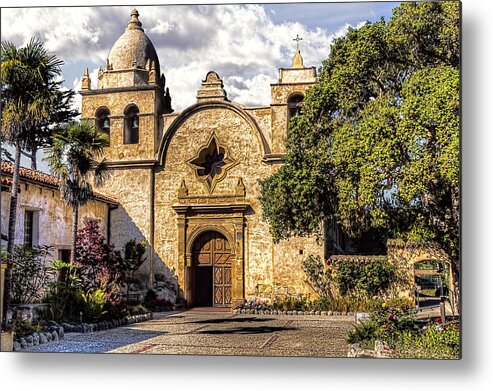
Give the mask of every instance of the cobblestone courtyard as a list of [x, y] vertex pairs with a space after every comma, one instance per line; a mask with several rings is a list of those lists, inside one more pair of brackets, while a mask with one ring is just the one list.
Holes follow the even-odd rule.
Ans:
[[208, 312], [197, 310], [191, 310], [169, 314], [156, 314], [154, 319], [149, 321], [109, 330], [83, 334], [79, 333], [67, 333], [64, 340], [37, 346], [23, 350], [31, 352], [68, 352], [101, 353], [164, 354], [210, 355], [292, 356], [347, 357], [347, 347], [345, 340], [346, 331], [354, 324], [354, 316], [253, 315], [233, 314], [229, 312]]

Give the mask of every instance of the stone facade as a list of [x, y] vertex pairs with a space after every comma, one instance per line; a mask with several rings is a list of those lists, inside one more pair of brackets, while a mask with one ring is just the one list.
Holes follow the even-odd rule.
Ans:
[[[121, 207], [112, 215], [111, 239], [118, 247], [131, 238], [146, 239], [148, 243], [147, 261], [140, 270], [141, 279], [150, 287], [156, 287], [157, 275], [168, 289], [175, 290], [187, 305], [194, 305], [199, 291], [204, 289], [198, 279], [198, 259], [202, 256], [195, 244], [209, 232], [216, 232], [219, 238], [215, 245], [225, 240], [227, 244], [227, 264], [216, 266], [224, 254], [214, 255], [212, 280], [203, 284], [224, 285], [224, 294], [229, 297], [220, 302], [222, 306], [231, 306], [245, 298], [260, 297], [266, 299], [288, 294], [313, 295], [302, 270], [302, 261], [308, 254], [323, 255], [323, 245], [312, 238], [296, 238], [277, 244], [273, 242], [268, 225], [262, 218], [259, 180], [267, 178], [282, 164], [290, 112], [289, 102], [292, 96], [302, 99], [308, 88], [316, 82], [314, 67], [304, 67], [300, 52], [296, 53], [292, 68], [281, 68], [279, 80], [271, 85], [272, 104], [261, 107], [247, 107], [229, 100], [219, 75], [212, 71], [206, 75], [197, 94], [197, 103], [178, 113], [173, 112], [168, 104], [169, 93], [164, 86], [164, 76], [157, 78], [159, 63], [153, 47], [141, 28], [138, 13], [134, 10], [127, 28], [110, 52], [105, 69], [101, 68], [97, 90], [91, 90], [88, 82], [82, 89], [82, 117], [98, 121], [97, 113], [104, 109], [109, 113], [111, 144], [106, 153], [112, 172], [111, 178], [100, 191], [118, 200]], [[124, 142], [127, 122], [125, 111], [130, 104], [138, 108], [138, 143], [130, 144]], [[218, 281], [216, 274], [223, 271]]]

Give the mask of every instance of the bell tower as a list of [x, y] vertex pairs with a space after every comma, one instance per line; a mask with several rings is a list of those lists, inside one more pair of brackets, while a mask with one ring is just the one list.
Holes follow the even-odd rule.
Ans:
[[80, 93], [82, 97], [82, 118], [92, 120], [99, 129], [109, 135], [110, 145], [105, 156], [110, 166], [129, 166], [153, 161], [162, 135], [163, 123], [162, 115], [172, 112], [169, 90], [166, 88], [164, 75], [160, 73], [160, 64], [155, 48], [142, 27], [138, 11], [134, 9], [130, 15], [130, 19], [124, 32], [116, 41], [110, 51], [104, 67], [100, 67], [98, 74], [97, 88], [92, 89], [87, 68], [84, 74]]
[[131, 237], [138, 241], [145, 240], [148, 244], [145, 262], [135, 276], [146, 283], [147, 288], [152, 288], [154, 283], [154, 211], [155, 171], [157, 164], [156, 155], [163, 132], [163, 115], [172, 112], [170, 96], [155, 48], [145, 33], [139, 18], [139, 13], [134, 9], [123, 34], [118, 38], [111, 49], [103, 67], [99, 67], [96, 86], [93, 90], [88, 69], [83, 76], [80, 94], [82, 95], [82, 118], [92, 121], [100, 131], [109, 134], [110, 144], [106, 151], [105, 156], [111, 175], [98, 190], [118, 201], [121, 206], [110, 214], [110, 232], [107, 239], [120, 250]]
[[277, 83], [271, 84], [272, 133], [272, 154], [281, 155], [285, 153], [285, 142], [287, 138], [288, 126], [289, 120], [294, 116], [301, 114], [301, 106], [308, 88], [315, 84], [316, 80], [316, 71], [315, 67], [305, 67], [301, 53], [299, 49], [299, 42], [303, 39], [298, 36], [293, 40], [297, 42], [297, 49], [293, 57], [292, 66], [288, 68], [279, 68], [279, 79]]

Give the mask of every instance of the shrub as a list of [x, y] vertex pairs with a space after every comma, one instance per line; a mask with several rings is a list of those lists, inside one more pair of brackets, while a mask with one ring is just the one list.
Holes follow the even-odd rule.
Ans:
[[16, 245], [13, 249], [13, 261], [12, 284], [12, 301], [15, 303], [32, 304], [40, 301], [43, 293], [46, 290], [48, 282], [53, 273], [50, 268], [46, 263], [46, 259], [52, 249], [50, 246], [42, 246], [30, 248]]
[[300, 296], [293, 297], [277, 298], [272, 304], [272, 309], [276, 310], [285, 311], [306, 311], [311, 310], [311, 304], [306, 297], [300, 295]]
[[329, 300], [333, 297], [333, 271], [330, 269], [326, 269], [324, 261], [318, 256], [314, 256], [310, 255], [303, 262], [303, 269], [308, 280], [308, 282], [319, 296], [322, 298]]
[[337, 265], [335, 281], [338, 283], [339, 290], [342, 295], [352, 295], [356, 293], [361, 292], [368, 297], [377, 295], [388, 289], [395, 274], [394, 269], [387, 260], [376, 260], [368, 262], [362, 262], [347, 260], [341, 260]]
[[146, 293], [144, 300], [144, 306], [148, 308], [152, 308], [154, 301], [157, 299], [157, 295], [155, 291], [151, 289], [149, 289]]
[[85, 222], [85, 227], [78, 231], [77, 237], [76, 248], [77, 275], [81, 278], [82, 289], [86, 291], [91, 288], [99, 289], [103, 284], [101, 280], [105, 278], [105, 282], [118, 283], [122, 281], [124, 268], [122, 258], [120, 252], [114, 250], [114, 245], [105, 243], [107, 242], [97, 222], [89, 220]]
[[146, 259], [145, 254], [147, 245], [146, 241], [142, 241], [138, 244], [135, 239], [130, 239], [124, 246], [124, 255], [122, 261], [122, 266], [124, 273], [125, 280], [127, 287], [127, 295], [126, 299], [129, 303], [129, 287], [130, 283], [135, 281], [135, 273], [144, 262]]
[[134, 305], [136, 306], [131, 306], [128, 308], [130, 315], [140, 315], [149, 313], [149, 310], [143, 306], [141, 305]]
[[320, 299], [316, 299], [311, 303], [310, 308], [311, 306], [310, 310], [319, 311], [327, 311], [334, 310], [333, 301], [334, 300], [330, 301], [328, 299], [324, 298], [318, 298]]
[[59, 321], [64, 321], [79, 320], [79, 314], [82, 308], [81, 307], [82, 300], [80, 287], [81, 283], [81, 279], [77, 276], [76, 267], [68, 263], [58, 260], [51, 260], [52, 270], [55, 278], [48, 283], [47, 290], [47, 295], [46, 299], [49, 304], [49, 317], [54, 320]]
[[84, 313], [86, 320], [92, 322], [96, 322], [105, 314], [104, 307], [106, 303], [106, 295], [104, 291], [100, 289], [91, 289], [85, 293], [81, 294], [84, 304]]
[[419, 358], [458, 359], [460, 356], [460, 333], [458, 323], [451, 322], [444, 326], [439, 322], [432, 322], [425, 327], [420, 333], [404, 332], [400, 335], [395, 347], [397, 357], [406, 358]]
[[423, 327], [416, 320], [416, 311], [408, 306], [408, 300], [396, 300], [391, 302], [376, 300], [371, 311], [368, 319], [347, 332], [347, 343], [360, 343], [364, 346], [372, 348], [376, 339], [384, 341], [394, 350], [394, 356], [406, 358], [458, 358], [460, 353], [460, 336], [458, 324], [453, 322], [443, 326], [439, 318]]
[[348, 344], [361, 343], [362, 346], [370, 349], [374, 349], [374, 342], [377, 338], [379, 327], [378, 323], [373, 320], [366, 320], [356, 325], [350, 330], [348, 332], [346, 340]]
[[14, 320], [13, 322], [14, 326], [15, 338], [18, 339], [25, 336], [33, 334], [35, 332], [39, 332], [44, 330], [45, 329], [44, 325], [40, 322], [33, 324], [29, 322], [23, 321]]
[[345, 312], [368, 310], [371, 305], [373, 295], [382, 295], [388, 291], [395, 276], [395, 268], [385, 259], [376, 259], [368, 261], [347, 260], [343, 259], [335, 262], [323, 262], [320, 257], [310, 256], [302, 263], [308, 282], [321, 299], [310, 304], [310, 308], [318, 310]]

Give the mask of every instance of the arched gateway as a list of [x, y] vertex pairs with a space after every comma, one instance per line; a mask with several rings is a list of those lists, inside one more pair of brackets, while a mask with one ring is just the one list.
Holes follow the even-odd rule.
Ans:
[[200, 235], [195, 241], [193, 245], [192, 256], [193, 262], [192, 281], [194, 301], [195, 306], [230, 307], [232, 302], [232, 271], [231, 267], [232, 253], [231, 247], [227, 239], [220, 233], [213, 231], [209, 231]]

